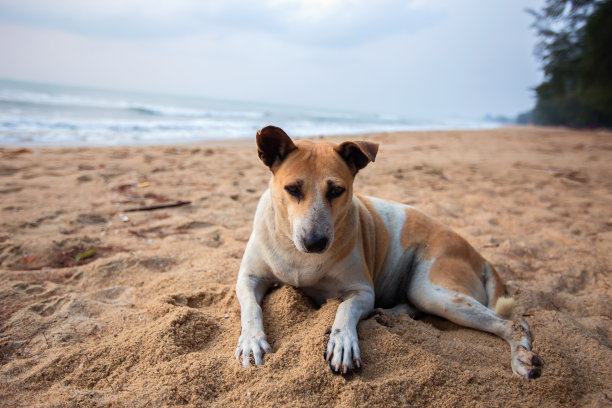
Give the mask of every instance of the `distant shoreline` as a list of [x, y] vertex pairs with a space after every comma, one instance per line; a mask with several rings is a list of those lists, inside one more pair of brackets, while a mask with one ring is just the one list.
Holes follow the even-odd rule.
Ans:
[[[174, 146], [179, 147], [183, 146], [188, 147], [194, 146], [203, 147], [213, 147], [240, 146], [254, 141], [256, 133], [255, 131], [251, 137], [237, 138], [233, 138], [203, 139], [198, 141], [194, 141], [158, 143], [138, 143], [109, 145], [83, 144], [75, 143], [71, 144], [67, 143], [45, 144], [23, 143], [17, 143], [13, 144], [0, 142], [0, 148], [37, 148], [54, 149], [73, 148], [77, 149], [84, 148], [89, 149], [122, 148], [169, 147]], [[449, 133], [484, 132], [497, 130], [514, 129], [556, 129], [551, 127], [543, 127], [528, 125], [501, 125], [496, 127], [475, 129], [437, 129], [407, 130], [353, 133], [304, 136], [291, 136], [300, 139], [323, 139], [340, 140], [364, 138], [366, 139], [381, 135], [385, 135], [400, 136], [405, 134], [406, 136], [427, 133], [441, 133], [439, 132]]]
[[383, 113], [367, 113], [251, 102], [225, 101], [202, 98], [136, 93], [0, 80], [0, 145], [27, 146], [80, 146], [163, 145], [197, 143], [207, 140], [232, 139], [248, 139], [259, 129], [270, 124], [280, 126], [294, 137], [311, 137], [319, 135], [346, 135], [383, 132], [462, 129], [492, 129], [505, 124], [490, 118], [479, 119], [449, 118], [422, 119]]

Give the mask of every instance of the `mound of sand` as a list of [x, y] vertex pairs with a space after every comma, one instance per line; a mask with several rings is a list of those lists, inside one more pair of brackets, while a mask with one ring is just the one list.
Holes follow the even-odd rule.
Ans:
[[[542, 378], [528, 382], [511, 374], [509, 345], [497, 337], [430, 316], [414, 320], [405, 315], [381, 315], [360, 322], [358, 329], [364, 368], [346, 377], [333, 375], [322, 356], [338, 303], [335, 299], [317, 309], [298, 289], [278, 287], [265, 297], [263, 307], [267, 336], [273, 350], [263, 367], [242, 368], [233, 355], [240, 332], [240, 312], [233, 287], [259, 195], [266, 189], [270, 173], [257, 159], [253, 141], [172, 147], [2, 149], [0, 167], [0, 406], [169, 406], [432, 406], [602, 406], [612, 404], [612, 292], [610, 286], [612, 238], [612, 133], [505, 127], [494, 131], [424, 132], [364, 135], [357, 137], [382, 143], [377, 161], [357, 175], [356, 191], [414, 205], [457, 230], [496, 266], [516, 297], [515, 314], [528, 317], [535, 336], [534, 346], [544, 362]], [[192, 204], [152, 211], [126, 212], [130, 208], [171, 203], [182, 199]]]

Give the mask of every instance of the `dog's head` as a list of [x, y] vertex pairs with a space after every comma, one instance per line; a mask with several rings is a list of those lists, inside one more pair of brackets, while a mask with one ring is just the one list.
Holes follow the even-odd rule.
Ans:
[[270, 190], [275, 210], [284, 224], [278, 227], [286, 228], [296, 248], [303, 253], [321, 253], [330, 248], [334, 241], [335, 229], [349, 209], [352, 201], [354, 177], [358, 171], [374, 160], [378, 149], [378, 144], [364, 141], [346, 142], [337, 145], [327, 142], [315, 142], [304, 140], [293, 142], [281, 128], [268, 126], [257, 132], [256, 140], [259, 158], [271, 169], [273, 175]]

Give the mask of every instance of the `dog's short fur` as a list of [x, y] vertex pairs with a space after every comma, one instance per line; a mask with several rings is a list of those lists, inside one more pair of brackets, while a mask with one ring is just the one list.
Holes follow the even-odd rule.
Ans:
[[531, 349], [531, 334], [527, 322], [508, 320], [513, 304], [512, 298], [505, 297], [504, 285], [495, 269], [468, 243], [453, 231], [410, 206], [353, 194], [353, 181], [357, 172], [375, 159], [379, 145], [369, 142], [346, 142], [336, 145], [328, 142], [292, 141], [282, 129], [270, 125], [257, 133], [258, 156], [273, 173], [269, 188], [262, 196], [256, 211], [253, 230], [240, 267], [236, 289], [241, 308], [242, 332], [235, 355], [246, 367], [252, 354], [255, 365], [263, 365], [263, 354], [271, 352], [263, 329], [261, 301], [268, 288], [276, 283], [298, 287], [319, 304], [336, 297], [341, 299], [324, 356], [333, 371], [345, 373], [361, 365], [356, 326], [359, 320], [369, 315], [376, 307], [391, 308], [391, 312], [412, 311], [411, 305], [424, 312], [440, 316], [461, 325], [486, 331], [500, 336], [510, 344], [512, 356], [511, 364], [513, 372], [528, 379], [539, 377], [542, 363]]

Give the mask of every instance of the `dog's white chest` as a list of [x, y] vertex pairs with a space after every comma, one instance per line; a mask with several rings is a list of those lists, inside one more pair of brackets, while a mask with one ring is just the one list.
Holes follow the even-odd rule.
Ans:
[[323, 274], [323, 265], [318, 263], [308, 262], [300, 262], [299, 260], [281, 259], [277, 259], [271, 262], [272, 271], [275, 276], [280, 282], [296, 287], [305, 287], [314, 286], [321, 278]]

